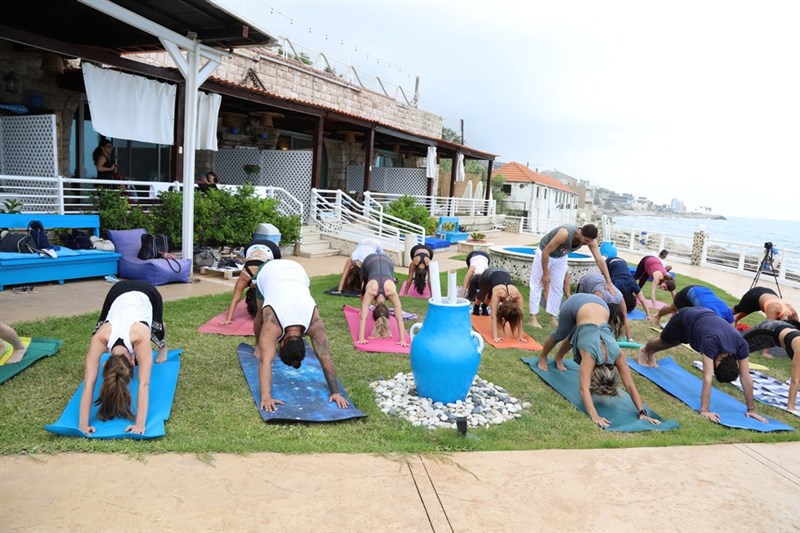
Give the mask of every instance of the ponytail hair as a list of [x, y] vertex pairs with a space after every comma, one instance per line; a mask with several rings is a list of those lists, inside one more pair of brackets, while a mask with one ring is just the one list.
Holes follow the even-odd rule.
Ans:
[[424, 293], [425, 288], [427, 280], [427, 269], [423, 270], [418, 267], [414, 274], [413, 283], [415, 289], [420, 295]]
[[480, 275], [473, 275], [468, 286], [466, 298], [470, 301], [474, 301], [477, 297], [479, 291], [480, 283]]
[[609, 314], [608, 324], [610, 325], [616, 339], [618, 339], [622, 337], [624, 333], [624, 326], [625, 318], [621, 304], [613, 303], [608, 304]]
[[353, 263], [345, 278], [345, 282], [343, 289], [348, 292], [361, 293], [363, 292], [364, 278], [361, 268]]
[[374, 338], [391, 338], [391, 331], [389, 323], [389, 310], [385, 303], [380, 303], [375, 306], [373, 312], [373, 318], [375, 322], [373, 329], [370, 336]]
[[131, 409], [132, 397], [127, 385], [131, 382], [133, 375], [133, 367], [127, 355], [119, 353], [115, 354], [111, 353], [103, 368], [103, 381], [95, 405], [100, 405], [97, 414], [97, 418], [102, 421], [108, 420], [119, 417], [130, 420], [135, 419]]
[[618, 372], [616, 367], [604, 364], [595, 366], [592, 372], [590, 383], [590, 393], [603, 396], [616, 396], [619, 394], [618, 385]]
[[257, 297], [257, 289], [253, 287], [249, 287], [245, 295], [245, 300], [248, 313], [251, 317], [255, 318], [258, 312]]

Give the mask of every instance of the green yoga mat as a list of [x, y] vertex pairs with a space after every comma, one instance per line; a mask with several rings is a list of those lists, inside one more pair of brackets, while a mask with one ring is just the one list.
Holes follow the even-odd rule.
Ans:
[[[661, 420], [662, 424], [656, 425], [639, 419], [636, 409], [629, 395], [620, 384], [619, 395], [611, 397], [593, 395], [594, 405], [599, 415], [612, 423], [604, 430], [615, 432], [666, 431], [680, 427], [674, 420], [664, 420], [653, 411], [645, 405], [647, 411], [651, 417]], [[568, 370], [563, 372], [556, 369], [554, 361], [548, 361], [549, 371], [545, 373], [537, 367], [538, 357], [521, 358], [531, 369], [560, 394], [578, 408], [582, 412], [586, 413], [580, 394], [579, 388], [578, 365], [572, 360], [567, 359], [563, 361]]]
[[5, 364], [0, 367], [0, 384], [1, 384], [30, 366], [41, 358], [55, 354], [59, 349], [63, 342], [62, 340], [45, 338], [38, 338], [34, 337], [21, 361], [13, 364]]

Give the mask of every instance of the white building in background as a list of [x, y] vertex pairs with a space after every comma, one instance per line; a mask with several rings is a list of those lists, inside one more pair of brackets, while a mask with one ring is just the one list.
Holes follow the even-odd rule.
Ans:
[[521, 212], [521, 216], [526, 219], [525, 228], [537, 233], [543, 233], [563, 224], [575, 224], [578, 216], [579, 200], [577, 192], [570, 187], [549, 176], [538, 173], [517, 162], [511, 162], [504, 165], [493, 172], [493, 176], [502, 176], [505, 181], [502, 190], [509, 196], [505, 201], [508, 208]]
[[670, 211], [675, 212], [685, 212], [686, 208], [684, 202], [678, 199], [673, 198], [671, 201]]

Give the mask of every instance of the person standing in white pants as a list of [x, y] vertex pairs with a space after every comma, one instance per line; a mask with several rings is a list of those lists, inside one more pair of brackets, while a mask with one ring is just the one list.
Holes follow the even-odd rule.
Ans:
[[598, 231], [595, 225], [587, 224], [579, 228], [574, 225], [562, 225], [552, 230], [541, 239], [535, 252], [531, 268], [529, 306], [530, 315], [529, 324], [537, 328], [541, 327], [537, 317], [542, 291], [547, 295], [546, 312], [551, 315], [551, 323], [556, 326], [562, 298], [564, 281], [568, 268], [567, 260], [569, 253], [575, 251], [584, 245], [588, 246], [598, 266], [606, 281], [606, 288], [610, 293], [614, 288], [605, 263], [596, 241]]

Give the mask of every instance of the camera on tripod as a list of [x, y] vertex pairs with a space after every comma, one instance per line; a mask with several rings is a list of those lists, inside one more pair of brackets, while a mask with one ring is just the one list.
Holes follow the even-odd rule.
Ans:
[[765, 242], [764, 246], [765, 250], [770, 251], [771, 251], [773, 247], [773, 243], [769, 242]]

